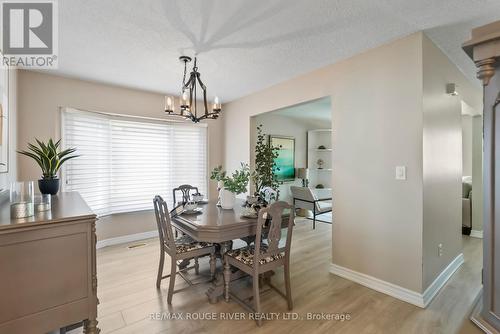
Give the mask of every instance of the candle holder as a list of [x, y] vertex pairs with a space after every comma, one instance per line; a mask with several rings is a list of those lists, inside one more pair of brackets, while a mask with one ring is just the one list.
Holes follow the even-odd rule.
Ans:
[[51, 195], [49, 194], [36, 194], [35, 197], [34, 202], [34, 206], [35, 212], [42, 212], [51, 210]]
[[34, 215], [34, 181], [28, 181], [26, 182], [15, 182], [11, 183], [10, 192], [10, 208], [11, 218], [23, 218], [30, 217]]

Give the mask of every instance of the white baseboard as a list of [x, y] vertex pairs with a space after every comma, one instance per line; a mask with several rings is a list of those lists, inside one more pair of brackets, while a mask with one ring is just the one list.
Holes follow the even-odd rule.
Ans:
[[456, 258], [451, 261], [448, 265], [435, 279], [428, 288], [424, 291], [423, 296], [423, 301], [424, 307], [427, 307], [432, 300], [451, 277], [458, 269], [464, 262], [464, 257], [462, 252]]
[[372, 289], [422, 308], [428, 307], [427, 306], [452, 275], [460, 266], [463, 262], [463, 254], [459, 254], [440, 274], [423, 294], [402, 287], [392, 283], [387, 282], [369, 275], [364, 274], [332, 263], [330, 267], [330, 272], [336, 275], [347, 279]]
[[371, 276], [361, 273], [355, 271], [332, 263], [330, 267], [330, 272], [336, 275], [347, 279], [372, 289], [420, 307], [424, 307], [422, 295], [416, 292]]
[[96, 248], [99, 249], [105, 247], [114, 245], [127, 243], [150, 238], [157, 237], [158, 235], [158, 230], [153, 230], [155, 231], [151, 231], [134, 234], [117, 237], [98, 241], [97, 242]]
[[479, 238], [483, 239], [483, 231], [481, 230], [471, 230], [470, 237]]

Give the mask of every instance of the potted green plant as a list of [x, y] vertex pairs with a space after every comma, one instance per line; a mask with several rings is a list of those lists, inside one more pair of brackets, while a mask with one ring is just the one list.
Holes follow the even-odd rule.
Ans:
[[233, 172], [231, 176], [227, 176], [225, 171], [223, 171], [221, 166], [216, 167], [212, 172], [211, 178], [222, 182], [223, 186], [219, 193], [221, 205], [222, 209], [233, 209], [235, 202], [236, 195], [247, 192], [247, 187], [250, 177], [250, 170], [248, 164], [242, 163], [240, 169]]
[[[279, 169], [276, 164], [275, 161], [278, 156], [279, 147], [271, 146], [266, 139], [267, 135], [263, 133], [262, 124], [257, 127], [257, 140], [255, 148], [255, 168], [251, 176], [252, 181], [255, 187], [255, 195], [260, 203], [265, 204], [265, 200], [264, 188], [272, 188], [276, 193], [278, 198], [279, 192], [280, 181], [278, 181], [276, 173]], [[277, 200], [277, 198], [272, 198], [273, 200]]]
[[59, 148], [61, 140], [55, 142], [51, 139], [46, 143], [35, 138], [37, 146], [31, 143], [28, 143], [28, 150], [17, 151], [19, 153], [29, 157], [36, 161], [42, 171], [42, 178], [38, 180], [39, 189], [42, 194], [56, 195], [59, 189], [59, 179], [57, 174], [62, 165], [69, 160], [78, 157], [78, 155], [73, 155], [77, 148], [69, 148], [65, 150], [61, 150]]

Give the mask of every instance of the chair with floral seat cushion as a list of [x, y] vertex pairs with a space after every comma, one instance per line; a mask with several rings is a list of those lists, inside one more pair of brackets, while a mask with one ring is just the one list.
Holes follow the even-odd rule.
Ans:
[[[199, 268], [198, 257], [210, 255], [210, 280], [214, 279], [215, 271], [215, 246], [209, 243], [198, 242], [185, 234], [179, 238], [174, 238], [170, 215], [166, 202], [159, 196], [155, 196], [153, 201], [160, 242], [160, 259], [156, 284], [157, 288], [160, 288], [161, 279], [170, 278], [167, 302], [171, 304], [173, 294], [184, 290], [185, 288], [174, 291], [175, 281], [176, 274], [179, 274], [190, 286], [194, 284], [183, 274], [190, 269], [195, 269], [196, 274], [198, 274]], [[163, 269], [166, 252], [171, 258], [171, 270], [169, 275], [163, 276]], [[183, 268], [177, 271], [178, 262], [183, 260], [195, 258], [195, 266]]]
[[[228, 251], [227, 255], [232, 257], [241, 262], [252, 267], [254, 259], [255, 248], [254, 244], [249, 246], [245, 247]], [[259, 263], [264, 264], [277, 260], [284, 258], [285, 254], [283, 251], [274, 255], [268, 257], [260, 258]], [[265, 254], [268, 248], [266, 244], [261, 244], [260, 250], [261, 254]]]
[[[261, 313], [260, 303], [259, 276], [267, 272], [274, 270], [280, 266], [284, 266], [285, 290], [285, 294], [278, 289], [268, 280], [267, 284], [287, 300], [289, 310], [293, 309], [293, 303], [291, 295], [290, 276], [290, 255], [292, 232], [294, 221], [294, 207], [283, 201], [272, 203], [269, 207], [261, 209], [258, 214], [258, 218], [255, 241], [254, 245], [227, 251], [224, 256], [224, 281], [225, 285], [224, 294], [228, 303], [230, 294], [229, 288], [231, 277], [231, 265], [252, 276], [253, 284], [253, 307], [247, 304], [237, 296], [231, 293], [231, 297], [244, 306], [257, 314]], [[280, 240], [282, 236], [282, 228], [284, 212], [285, 210], [289, 211], [286, 239], [285, 245], [280, 245]], [[261, 317], [257, 317], [256, 321], [259, 326], [261, 325]], [[266, 240], [263, 239], [267, 236]]]
[[183, 253], [197, 249], [200, 249], [212, 246], [212, 244], [204, 242], [198, 242], [193, 239], [187, 235], [184, 235], [180, 237], [175, 239], [176, 252], [179, 253]]

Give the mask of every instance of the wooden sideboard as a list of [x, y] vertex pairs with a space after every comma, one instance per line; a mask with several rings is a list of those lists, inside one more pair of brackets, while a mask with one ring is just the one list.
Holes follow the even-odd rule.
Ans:
[[52, 210], [44, 213], [36, 213], [33, 217], [21, 219], [10, 219], [9, 200], [4, 198], [0, 206], [0, 334], [41, 334], [83, 321], [86, 333], [91, 334], [99, 333], [97, 326], [97, 296], [95, 215], [77, 192], [67, 192], [52, 197]]

